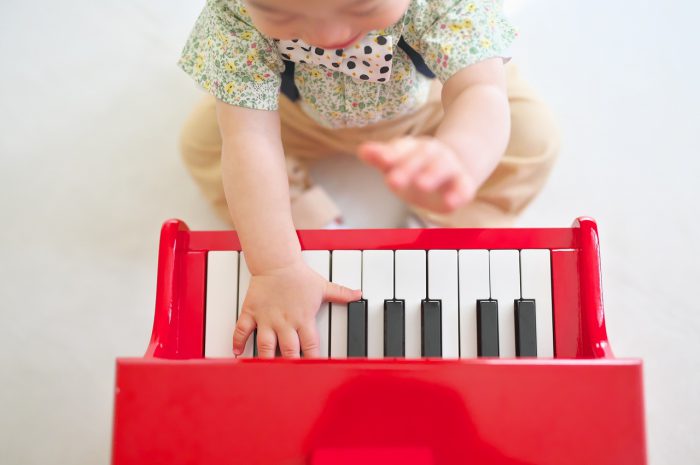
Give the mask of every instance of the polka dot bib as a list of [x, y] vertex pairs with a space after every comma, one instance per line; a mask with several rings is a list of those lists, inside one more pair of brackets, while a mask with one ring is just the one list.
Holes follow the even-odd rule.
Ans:
[[346, 48], [332, 50], [324, 49], [307, 44], [299, 39], [277, 41], [277, 46], [284, 60], [302, 64], [306, 63], [341, 72], [357, 80], [382, 83], [388, 81], [391, 71], [393, 53], [392, 48], [392, 37], [387, 35], [368, 34], [361, 40]]

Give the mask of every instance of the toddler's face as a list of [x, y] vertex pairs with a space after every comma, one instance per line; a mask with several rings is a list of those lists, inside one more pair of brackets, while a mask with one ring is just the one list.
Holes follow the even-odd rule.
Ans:
[[360, 39], [369, 31], [387, 28], [399, 20], [408, 7], [410, 0], [243, 0], [256, 27], [265, 35], [278, 39], [300, 39], [311, 45], [326, 49], [344, 48]]

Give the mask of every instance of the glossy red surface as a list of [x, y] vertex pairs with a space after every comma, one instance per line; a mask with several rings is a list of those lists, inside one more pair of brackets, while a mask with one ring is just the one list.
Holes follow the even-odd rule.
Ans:
[[613, 359], [605, 327], [599, 261], [599, 242], [595, 222], [581, 217], [572, 228], [532, 229], [469, 229], [325, 231], [299, 231], [303, 249], [505, 249], [542, 248], [551, 249], [555, 359], [430, 361], [371, 360], [203, 360], [207, 251], [212, 250], [241, 250], [235, 232], [193, 232], [177, 219], [165, 222], [161, 235], [155, 317], [151, 340], [144, 358], [117, 360], [113, 461], [115, 465], [137, 464], [310, 463], [318, 465], [353, 463], [449, 464], [456, 463], [507, 464], [646, 464], [641, 361]]
[[[485, 249], [578, 249], [579, 233], [577, 228], [482, 229], [481, 229], [380, 229], [336, 230], [298, 230], [298, 237], [303, 250], [313, 250], [420, 249], [468, 249], [472, 248]], [[188, 238], [190, 250], [242, 250], [235, 231], [191, 231], [181, 230], [180, 235]], [[168, 234], [176, 234], [175, 230], [170, 230]]]
[[174, 361], [140, 359], [120, 361], [117, 372], [118, 402], [116, 417], [114, 464], [297, 464], [312, 463], [317, 454], [328, 454], [328, 450], [363, 453], [374, 448], [394, 449], [415, 448], [428, 451], [433, 462], [416, 462], [443, 464], [500, 464], [635, 465], [644, 463], [644, 435], [640, 364], [636, 361], [441, 361], [308, 361], [220, 360]]
[[553, 250], [551, 254], [552, 278], [552, 294], [555, 353], [555, 358], [575, 358], [586, 344], [582, 337], [581, 324], [581, 311], [580, 284], [578, 278], [578, 250]]
[[598, 358], [603, 357], [612, 357], [612, 350], [608, 342], [605, 320], [602, 292], [602, 282], [600, 262], [600, 246], [596, 222], [589, 218], [579, 218], [574, 225], [579, 231], [580, 244], [579, 257], [579, 273], [581, 285], [581, 305], [583, 309], [581, 327], [583, 340], [590, 342], [590, 346], [585, 347], [580, 355], [586, 357]]
[[[187, 226], [178, 220], [169, 220], [164, 223], [161, 230], [159, 250], [155, 313], [151, 339], [146, 351], [146, 356], [165, 356], [172, 355], [171, 345], [167, 344], [171, 335], [171, 322], [174, 314], [179, 313], [180, 302], [179, 295], [180, 286], [177, 286], [178, 262], [177, 254], [182, 248], [177, 242], [179, 231], [188, 232]], [[181, 240], [186, 240], [188, 235], [184, 234]]]

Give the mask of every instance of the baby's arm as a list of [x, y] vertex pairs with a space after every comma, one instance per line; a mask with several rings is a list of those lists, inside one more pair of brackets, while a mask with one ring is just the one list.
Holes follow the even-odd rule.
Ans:
[[506, 148], [510, 132], [510, 116], [506, 87], [504, 66], [501, 58], [493, 58], [470, 66], [458, 72], [445, 83], [442, 93], [445, 116], [434, 137], [403, 137], [387, 143], [367, 143], [360, 147], [359, 156], [384, 172], [386, 182], [404, 200], [430, 210], [444, 213], [452, 211], [473, 199], [478, 189], [496, 167]]
[[463, 69], [450, 78], [443, 87], [442, 98], [445, 116], [436, 133], [436, 138], [444, 142], [455, 151], [471, 179], [469, 195], [473, 196], [478, 188], [486, 180], [496, 167], [506, 149], [510, 134], [510, 110], [507, 92], [505, 70], [502, 58], [493, 58]]
[[237, 355], [242, 353], [247, 339], [256, 327], [259, 357], [273, 357], [278, 343], [283, 357], [298, 357], [300, 348], [306, 356], [318, 356], [318, 336], [315, 324], [315, 316], [323, 300], [342, 303], [359, 299], [361, 293], [329, 282], [309, 268], [302, 259], [300, 245], [292, 222], [287, 174], [280, 134], [280, 125], [278, 112], [248, 109], [229, 105], [219, 101], [217, 105], [217, 115], [222, 136], [222, 173], [225, 192], [230, 212], [243, 248], [251, 275], [250, 285], [234, 332], [233, 347]]

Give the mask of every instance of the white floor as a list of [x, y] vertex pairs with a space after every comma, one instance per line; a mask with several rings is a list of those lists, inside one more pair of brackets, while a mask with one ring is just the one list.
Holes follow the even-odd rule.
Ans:
[[[183, 169], [176, 148], [177, 131], [199, 94], [192, 82], [173, 65], [201, 3], [182, 0], [65, 0], [61, 2], [5, 0], [0, 7], [0, 211], [3, 219], [0, 239], [0, 462], [8, 464], [105, 464], [109, 461], [114, 357], [141, 355], [151, 330], [159, 226], [165, 218], [180, 217], [196, 229], [222, 228]], [[644, 358], [650, 462], [655, 465], [700, 463], [700, 362], [700, 294], [700, 246], [698, 122], [700, 67], [696, 58], [698, 3], [689, 1], [530, 1], [512, 4], [522, 37], [514, 52], [524, 71], [558, 113], [566, 140], [562, 157], [547, 188], [521, 220], [523, 226], [567, 226], [577, 215], [593, 215], [600, 225], [609, 336], [617, 355]], [[375, 174], [347, 160], [328, 162], [316, 168], [317, 178], [337, 196], [352, 226], [386, 227], [399, 225], [404, 215]], [[344, 172], [365, 172], [368, 186], [360, 198], [350, 198], [349, 175], [338, 176], [340, 164]]]

